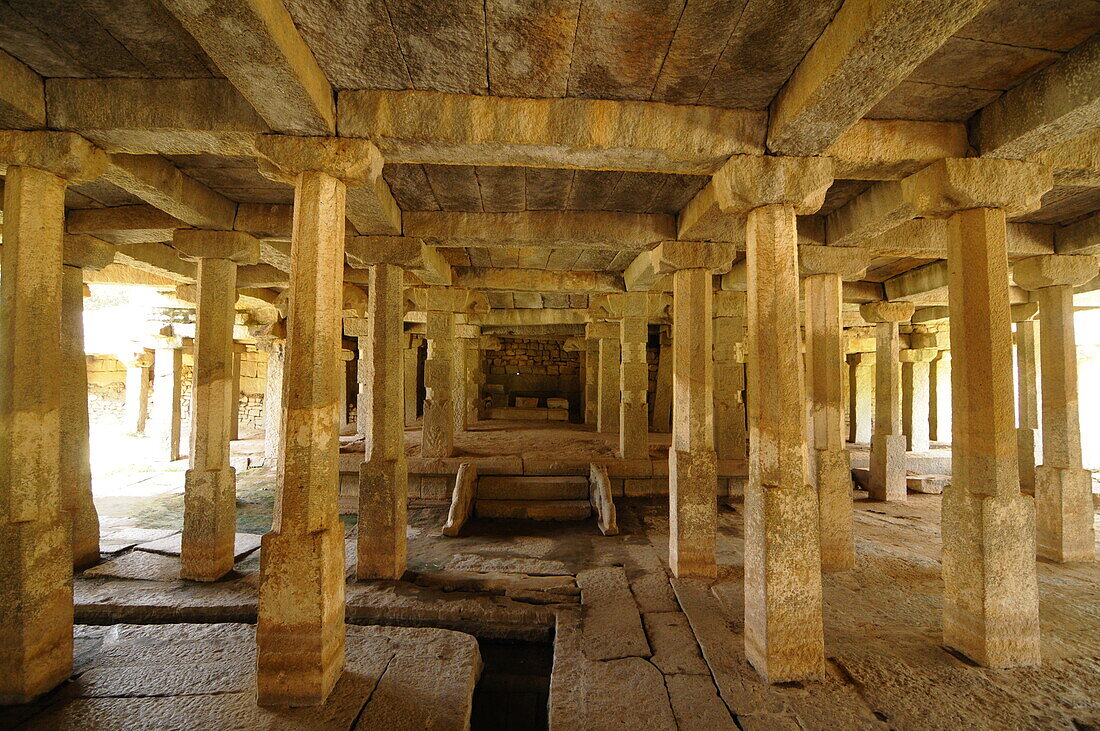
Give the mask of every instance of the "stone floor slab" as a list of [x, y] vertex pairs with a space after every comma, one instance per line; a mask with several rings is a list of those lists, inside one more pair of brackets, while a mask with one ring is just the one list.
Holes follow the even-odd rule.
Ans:
[[[135, 550], [172, 556], [179, 556], [181, 552], [182, 534], [177, 533], [172, 535], [137, 545]], [[260, 547], [262, 535], [247, 533], [236, 533], [234, 537], [234, 561], [240, 560]]]
[[581, 588], [582, 628], [585, 656], [591, 660], [610, 660], [629, 657], [649, 657], [651, 652], [625, 572], [621, 566], [586, 570], [577, 574], [577, 585]]

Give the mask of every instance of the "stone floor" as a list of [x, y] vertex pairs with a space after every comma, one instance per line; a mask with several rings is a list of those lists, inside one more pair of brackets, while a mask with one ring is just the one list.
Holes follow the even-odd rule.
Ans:
[[[549, 718], [553, 728], [769, 728], [1089, 728], [1100, 724], [1100, 566], [1039, 564], [1044, 666], [1007, 671], [984, 670], [940, 645], [939, 496], [913, 494], [905, 505], [856, 500], [857, 567], [824, 579], [827, 676], [825, 682], [768, 686], [759, 681], [743, 654], [743, 531], [740, 505], [720, 507], [719, 578], [715, 584], [670, 579], [667, 567], [668, 504], [658, 499], [619, 499], [620, 536], [601, 537], [593, 521], [567, 523], [473, 520], [456, 539], [441, 536], [445, 507], [415, 506], [409, 513], [409, 574], [400, 582], [351, 582], [348, 593], [348, 622], [447, 628], [487, 638], [555, 643]], [[92, 624], [163, 622], [251, 622], [255, 619], [258, 552], [244, 554], [230, 578], [207, 586], [173, 579], [178, 559], [169, 553], [124, 549], [113, 558], [122, 578], [110, 578], [111, 566], [99, 565], [100, 578], [76, 579], [77, 622]], [[274, 475], [263, 469], [249, 471], [248, 480], [258, 496], [270, 487]], [[354, 561], [354, 526], [348, 526], [348, 566]]]

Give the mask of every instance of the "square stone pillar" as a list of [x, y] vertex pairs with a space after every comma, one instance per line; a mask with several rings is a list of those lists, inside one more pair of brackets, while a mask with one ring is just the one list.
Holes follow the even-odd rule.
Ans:
[[66, 236], [64, 243], [64, 263], [61, 276], [61, 404], [59, 473], [62, 508], [70, 517], [72, 528], [73, 567], [79, 570], [99, 561], [99, 520], [93, 500], [90, 461], [87, 366], [84, 347], [83, 300], [86, 294], [86, 286], [83, 281], [85, 269], [100, 270], [113, 261], [114, 249], [110, 245], [90, 236]]
[[106, 164], [104, 156], [84, 139], [68, 133], [0, 131], [0, 163], [7, 165], [4, 192], [3, 239], [0, 288], [0, 554], [0, 705], [26, 703], [70, 677], [73, 659], [73, 558], [70, 517], [64, 508], [60, 477], [62, 394], [66, 387], [61, 371], [62, 274], [66, 179], [93, 180]]
[[455, 431], [465, 431], [469, 425], [477, 420], [476, 404], [479, 387], [477, 382], [480, 338], [480, 327], [463, 323], [456, 324], [454, 347], [455, 376], [454, 387], [455, 411]]
[[958, 212], [949, 218], [948, 253], [950, 265], [949, 292], [951, 323], [953, 432], [952, 483], [944, 491], [942, 511], [944, 602], [944, 644], [983, 665], [998, 667], [1037, 664], [1040, 660], [1037, 586], [1034, 559], [1034, 502], [1020, 492], [1015, 430], [1005, 211], [989, 207]]
[[584, 354], [585, 374], [584, 379], [585, 410], [584, 415], [586, 424], [597, 425], [599, 409], [599, 340], [587, 332], [600, 327], [598, 323], [589, 323], [586, 327], [586, 350]]
[[402, 359], [403, 367], [403, 390], [404, 422], [405, 426], [413, 426], [418, 416], [417, 379], [417, 374], [419, 362], [419, 350], [421, 341], [418, 337], [411, 335], [403, 335]]
[[1017, 382], [1017, 441], [1021, 490], [1034, 496], [1035, 484], [1035, 466], [1042, 461], [1039, 438], [1039, 407], [1038, 394], [1039, 372], [1037, 315], [1039, 310], [1037, 301], [1012, 305], [1011, 314], [1016, 327], [1015, 347]]
[[866, 444], [871, 442], [874, 404], [875, 353], [852, 353], [847, 356], [849, 385], [848, 390], [849, 403], [848, 416], [849, 429], [848, 442]]
[[[607, 338], [608, 342], [616, 342], [619, 347], [618, 421], [619, 429], [619, 454], [624, 459], [648, 458], [649, 417], [647, 404], [648, 374], [646, 347], [648, 339], [648, 324], [651, 305], [657, 308], [659, 300], [645, 292], [626, 292], [606, 295], [596, 300], [596, 307], [603, 308], [605, 314], [618, 321], [618, 341]], [[608, 361], [613, 357], [609, 350]]]
[[244, 351], [244, 344], [235, 344], [233, 350], [232, 371], [230, 413], [230, 441], [239, 440], [240, 399], [241, 393], [240, 383], [242, 355]]
[[906, 450], [919, 452], [928, 451], [930, 444], [929, 427], [930, 385], [930, 364], [938, 352], [933, 349], [914, 348], [901, 350], [899, 354], [901, 365], [902, 419], [902, 429], [906, 439]]
[[283, 445], [272, 531], [263, 536], [257, 631], [257, 691], [260, 705], [299, 706], [323, 704], [339, 678], [344, 664], [345, 594], [344, 528], [338, 516], [339, 428], [335, 417], [339, 399], [338, 368], [340, 357], [347, 186], [362, 186], [373, 191], [383, 186], [381, 153], [368, 141], [359, 139], [305, 138], [264, 135], [256, 139], [263, 174], [293, 184], [295, 191], [283, 403]]
[[[342, 435], [346, 433], [349, 424], [348, 409], [348, 364], [356, 360], [356, 351], [341, 347], [340, 356], [340, 362], [338, 366], [338, 377], [340, 386], [339, 401], [337, 408], [337, 423]], [[360, 413], [359, 402], [361, 384], [357, 371], [356, 380], [357, 386], [356, 390], [357, 414]], [[360, 424], [357, 417], [356, 434], [364, 434], [358, 430]]]
[[191, 428], [189, 467], [185, 475], [184, 521], [181, 552], [181, 578], [203, 581], [215, 581], [233, 569], [236, 525], [235, 472], [229, 463], [233, 413], [234, 328], [237, 265], [258, 262], [259, 241], [243, 232], [227, 231], [177, 230], [172, 244], [183, 257], [198, 261]]
[[465, 339], [463, 343], [466, 363], [466, 381], [465, 404], [467, 425], [475, 423], [481, 419], [481, 402], [482, 386], [484, 379], [482, 364], [481, 338], [479, 333], [478, 337]]
[[123, 419], [124, 428], [130, 433], [143, 435], [145, 431], [149, 408], [149, 398], [151, 387], [150, 370], [154, 361], [150, 355], [143, 351], [122, 359], [126, 369], [125, 388], [125, 397]]
[[929, 374], [929, 434], [930, 440], [938, 442], [950, 442], [952, 421], [951, 414], [951, 355], [949, 350], [941, 350], [935, 359], [930, 363]]
[[424, 367], [426, 395], [424, 406], [421, 454], [425, 457], [450, 457], [454, 451], [455, 406], [454, 399], [454, 382], [455, 370], [453, 365], [454, 349], [455, 313], [451, 310], [428, 310], [426, 322], [427, 356]]
[[404, 270], [388, 263], [370, 266], [369, 275], [370, 300], [365, 332], [359, 333], [360, 375], [359, 427], [365, 438], [364, 460], [359, 469], [359, 521], [356, 575], [358, 579], [400, 579], [406, 568], [406, 508], [408, 492], [403, 421], [404, 404], [403, 395], [404, 365], [402, 360], [404, 304], [403, 289]]
[[671, 429], [672, 387], [672, 358], [671, 339], [667, 326], [660, 326], [657, 379], [652, 412], [651, 430], [660, 433], [669, 433]]
[[157, 451], [160, 458], [166, 461], [175, 461], [181, 458], [180, 442], [181, 438], [182, 407], [181, 402], [183, 358], [182, 344], [176, 339], [158, 344], [154, 351], [153, 367], [154, 371], [152, 404], [150, 418], [152, 425], [152, 432], [157, 444]]
[[1016, 284], [1032, 291], [1039, 306], [1042, 409], [1042, 464], [1035, 468], [1035, 493], [1037, 516], [1037, 547], [1039, 556], [1058, 562], [1095, 561], [1095, 538], [1091, 472], [1083, 469], [1078, 397], [1077, 354], [1074, 321], [1073, 288], [1096, 277], [1100, 258], [1089, 256], [1046, 255], [1022, 260], [1012, 268]]
[[264, 415], [264, 459], [279, 461], [280, 455], [283, 409], [283, 380], [286, 346], [285, 340], [272, 338], [258, 342], [259, 346], [267, 355], [265, 378]]
[[861, 305], [860, 312], [865, 320], [876, 324], [876, 363], [875, 416], [871, 441], [870, 472], [868, 491], [871, 499], [900, 502], [907, 501], [906, 480], [906, 439], [902, 429], [900, 344], [899, 323], [908, 321], [915, 310], [911, 302], [891, 302], [881, 301]]
[[[715, 447], [717, 458], [721, 460], [748, 460], [748, 438], [744, 396], [745, 380], [742, 352], [744, 347], [746, 295], [742, 292], [721, 291], [714, 294], [714, 326], [713, 343], [714, 365], [714, 419]], [[660, 372], [657, 379], [660, 390]]]
[[590, 337], [595, 337], [598, 344], [598, 362], [596, 371], [597, 391], [596, 426], [600, 433], [615, 433], [619, 430], [620, 402], [620, 365], [621, 353], [619, 328], [616, 323], [602, 322], [595, 322], [588, 325]]

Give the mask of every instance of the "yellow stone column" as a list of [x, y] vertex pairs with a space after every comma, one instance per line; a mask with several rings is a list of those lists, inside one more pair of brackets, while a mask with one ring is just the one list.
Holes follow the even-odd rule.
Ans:
[[1020, 491], [1015, 426], [1006, 233], [1006, 216], [1018, 216], [1038, 206], [1040, 197], [1052, 184], [1049, 168], [1010, 160], [954, 159], [938, 162], [921, 173], [921, 196], [937, 205], [928, 207], [948, 219], [950, 341], [952, 356], [952, 482], [944, 490], [942, 505], [942, 569], [944, 584], [943, 644], [986, 666], [1003, 668], [1040, 662], [1037, 588], [1034, 555], [1034, 500]]
[[588, 337], [597, 340], [597, 353], [596, 386], [597, 390], [596, 409], [596, 428], [598, 432], [610, 434], [618, 431], [620, 411], [620, 364], [621, 360], [620, 329], [614, 322], [589, 322], [587, 326]]
[[671, 429], [672, 381], [672, 358], [671, 341], [668, 324], [660, 327], [657, 379], [655, 392], [651, 427], [652, 431], [659, 433], [670, 433]]
[[735, 161], [735, 209], [747, 212], [748, 409], [750, 436], [749, 479], [745, 496], [745, 647], [748, 660], [769, 683], [822, 678], [825, 670], [821, 594], [820, 517], [818, 495], [808, 478], [806, 402], [799, 316], [799, 279], [796, 216], [817, 211], [832, 180], [831, 159], [766, 157]]
[[189, 468], [185, 475], [184, 514], [181, 554], [181, 578], [199, 581], [215, 581], [233, 569], [236, 526], [235, 470], [229, 462], [233, 412], [234, 328], [236, 298], [236, 272], [238, 264], [256, 264], [259, 254], [259, 241], [248, 234], [234, 231], [176, 230], [172, 245], [184, 258], [198, 261], [196, 312]]
[[1021, 491], [1031, 495], [1035, 495], [1035, 466], [1042, 461], [1039, 440], [1039, 403], [1038, 398], [1039, 366], [1036, 316], [1040, 313], [1037, 301], [1011, 305], [1011, 317], [1016, 326], [1015, 346], [1017, 381], [1017, 442]]
[[62, 378], [60, 440], [60, 485], [63, 509], [71, 519], [74, 569], [83, 569], [99, 560], [99, 520], [93, 500], [90, 461], [87, 366], [84, 347], [83, 300], [85, 296], [84, 270], [101, 270], [113, 261], [115, 248], [98, 239], [82, 235], [65, 237], [61, 291], [62, 303], [61, 326], [61, 374]]
[[324, 704], [343, 669], [345, 628], [344, 531], [337, 509], [339, 431], [337, 421], [343, 290], [346, 188], [380, 184], [382, 155], [368, 140], [266, 136], [256, 139], [264, 174], [295, 184], [295, 194], [283, 401], [283, 443], [272, 531], [263, 536], [257, 631], [257, 686], [260, 705], [299, 706]]
[[126, 369], [123, 423], [127, 432], [144, 436], [148, 418], [151, 383], [149, 376], [153, 361], [151, 354], [143, 350], [120, 357]]
[[857, 352], [847, 355], [849, 380], [849, 408], [848, 412], [849, 428], [848, 442], [863, 444], [870, 444], [872, 429], [872, 418], [874, 406], [874, 372], [876, 353]]
[[61, 486], [62, 352], [61, 342], [64, 197], [67, 184], [96, 178], [106, 165], [105, 156], [84, 139], [69, 133], [0, 131], [0, 162], [6, 166], [0, 296], [0, 558], [0, 705], [30, 702], [70, 676], [73, 660], [73, 556], [70, 519], [64, 508]]
[[405, 426], [413, 426], [418, 416], [417, 387], [417, 377], [420, 341], [419, 337], [410, 334], [402, 337], [404, 345], [402, 355], [403, 369], [403, 386], [404, 420]]
[[647, 400], [648, 370], [646, 348], [651, 310], [661, 307], [659, 297], [646, 292], [627, 292], [606, 295], [595, 300], [594, 307], [603, 310], [608, 318], [618, 322], [618, 340], [607, 339], [620, 345], [618, 397], [619, 453], [623, 459], [649, 458], [649, 424]]
[[158, 457], [166, 461], [175, 461], [181, 458], [180, 442], [181, 438], [182, 408], [181, 403], [183, 354], [181, 338], [160, 338], [154, 346], [154, 371], [152, 403], [150, 416], [152, 436], [156, 440]]
[[591, 332], [600, 330], [600, 323], [587, 323], [586, 328], [586, 350], [584, 356], [584, 370], [585, 424], [596, 426], [598, 421], [599, 405], [599, 339]]
[[813, 471], [810, 477], [817, 488], [820, 519], [820, 546], [822, 570], [827, 572], [846, 570], [855, 564], [852, 506], [852, 482], [849, 457], [844, 441], [844, 382], [845, 346], [842, 316], [842, 285], [844, 280], [859, 280], [865, 275], [868, 258], [865, 252], [829, 247], [804, 245], [799, 247], [798, 260], [804, 288], [807, 379], [807, 398], [810, 410], [810, 431], [812, 440], [809, 455]]
[[949, 350], [941, 350], [930, 365], [929, 382], [929, 436], [932, 441], [943, 442], [951, 442], [951, 391], [950, 387], [951, 369], [951, 354]]
[[910, 451], [925, 452], [930, 448], [929, 426], [930, 386], [930, 364], [937, 354], [936, 349], [926, 348], [911, 348], [902, 350], [898, 353], [901, 364], [902, 429], [906, 442], [906, 449]]
[[1082, 468], [1082, 454], [1078, 397], [1077, 355], [1074, 322], [1073, 288], [1092, 280], [1097, 274], [1100, 258], [1090, 256], [1046, 255], [1021, 260], [1014, 265], [1013, 273], [1016, 284], [1032, 291], [1039, 306], [1042, 409], [1042, 463], [1035, 468], [1036, 531], [1038, 556], [1059, 562], [1095, 561], [1095, 538], [1091, 472]]
[[[748, 460], [748, 436], [744, 394], [745, 384], [744, 363], [746, 294], [738, 291], [720, 291], [713, 294], [714, 328], [713, 342], [714, 362], [714, 426], [716, 455], [719, 460]], [[662, 386], [658, 375], [658, 390]]]
[[909, 321], [914, 311], [914, 303], [880, 301], [861, 305], [860, 312], [864, 320], [876, 324], [875, 398], [874, 421], [871, 440], [870, 473], [868, 491], [871, 499], [900, 502], [907, 501], [906, 480], [906, 439], [902, 430], [900, 340], [899, 323]]

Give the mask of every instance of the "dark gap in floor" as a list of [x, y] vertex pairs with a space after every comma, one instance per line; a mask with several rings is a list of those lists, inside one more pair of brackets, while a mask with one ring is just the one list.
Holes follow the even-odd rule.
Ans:
[[474, 693], [471, 726], [472, 731], [494, 731], [499, 730], [518, 731], [548, 729], [548, 709], [551, 673], [553, 666], [553, 644], [522, 643], [478, 638], [484, 669]]

